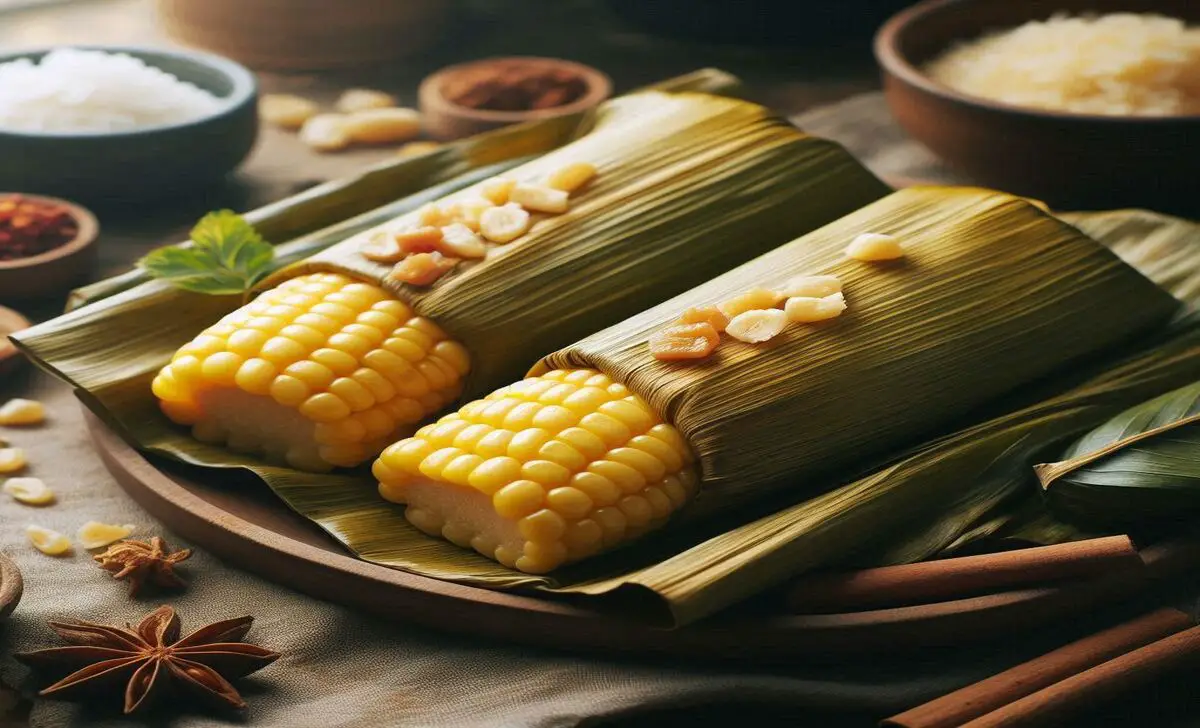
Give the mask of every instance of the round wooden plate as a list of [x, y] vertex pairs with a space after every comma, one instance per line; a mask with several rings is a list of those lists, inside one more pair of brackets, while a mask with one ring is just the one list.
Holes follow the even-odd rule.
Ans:
[[[782, 615], [783, 596], [777, 595], [681, 629], [658, 629], [608, 615], [565, 601], [481, 589], [420, 576], [357, 559], [322, 530], [290, 510], [250, 473], [197, 469], [162, 459], [149, 460], [85, 410], [88, 427], [103, 461], [129, 495], [172, 530], [237, 566], [307, 594], [394, 620], [472, 636], [566, 650], [670, 655], [709, 659], [749, 659], [758, 663], [796, 661], [817, 656], [844, 656], [887, 649], [961, 645], [987, 638], [1006, 638], [1067, 614], [1077, 605], [1063, 602], [1055, 589], [1033, 589], [929, 605], [840, 614]], [[1112, 593], [1083, 595], [1098, 604]]]
[[21, 574], [14, 562], [0, 553], [0, 620], [4, 620], [16, 607], [23, 593], [23, 583]]

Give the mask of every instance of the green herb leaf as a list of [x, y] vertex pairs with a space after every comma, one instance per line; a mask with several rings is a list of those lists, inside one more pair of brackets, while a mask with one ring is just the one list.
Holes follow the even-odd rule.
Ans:
[[164, 280], [180, 289], [212, 295], [230, 295], [242, 293], [248, 290], [271, 270], [275, 251], [244, 218], [228, 209], [206, 214], [191, 231], [192, 247], [168, 246], [151, 252], [138, 261], [138, 267], [154, 278]]

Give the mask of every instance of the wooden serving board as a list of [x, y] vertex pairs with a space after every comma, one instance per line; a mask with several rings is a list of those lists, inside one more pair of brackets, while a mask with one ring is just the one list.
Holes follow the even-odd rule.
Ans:
[[233, 564], [301, 592], [390, 619], [476, 637], [574, 651], [630, 653], [780, 663], [822, 656], [846, 656], [889, 649], [960, 646], [990, 637], [1004, 639], [1075, 612], [1081, 597], [1093, 607], [1117, 597], [1107, 586], [1064, 602], [1053, 589], [1032, 589], [929, 605], [840, 614], [784, 615], [782, 596], [777, 595], [695, 625], [673, 630], [650, 627], [561, 600], [471, 587], [425, 577], [359, 560], [318, 527], [291, 511], [251, 474], [195, 468], [160, 459], [148, 460], [88, 411], [85, 420], [101, 458], [123, 488], [151, 514], [180, 535]]

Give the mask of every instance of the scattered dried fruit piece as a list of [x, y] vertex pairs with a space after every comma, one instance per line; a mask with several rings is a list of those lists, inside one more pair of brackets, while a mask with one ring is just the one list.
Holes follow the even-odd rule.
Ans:
[[783, 331], [788, 321], [788, 316], [783, 310], [771, 309], [746, 311], [732, 318], [726, 328], [725, 333], [741, 341], [749, 343], [760, 343], [775, 337]]
[[698, 359], [706, 358], [713, 352], [719, 343], [720, 335], [710, 323], [701, 322], [689, 324], [678, 324], [669, 326], [649, 336], [649, 345], [652, 355], [659, 360], [668, 361]]
[[0, 406], [0, 425], [11, 426], [41, 424], [45, 419], [45, 408], [39, 401], [19, 398], [15, 398]]
[[26, 466], [27, 462], [26, 458], [22, 449], [18, 448], [5, 447], [0, 449], [0, 474], [6, 474], [18, 472]]
[[369, 144], [395, 143], [411, 140], [421, 132], [421, 118], [416, 110], [405, 108], [371, 108], [346, 115], [341, 127], [351, 141]]
[[405, 256], [418, 253], [431, 253], [438, 249], [443, 237], [442, 231], [439, 227], [425, 226], [420, 228], [399, 231], [393, 234], [393, 238]]
[[307, 120], [318, 114], [319, 108], [315, 102], [299, 96], [287, 94], [266, 94], [261, 97], [258, 107], [260, 117], [266, 122], [285, 129], [295, 130], [301, 128]]
[[460, 261], [456, 258], [447, 257], [438, 252], [420, 253], [409, 256], [397, 264], [388, 275], [390, 279], [416, 286], [426, 286], [430, 285], [456, 266]]
[[437, 249], [446, 256], [471, 259], [482, 258], [486, 255], [486, 245], [478, 235], [466, 225], [462, 223], [455, 223], [441, 229], [441, 239]]
[[791, 297], [786, 301], [784, 310], [789, 320], [798, 323], [811, 323], [838, 317], [847, 308], [843, 294], [839, 292], [822, 297]]
[[31, 524], [26, 527], [26, 535], [32, 545], [44, 554], [52, 556], [61, 556], [71, 551], [71, 543], [67, 537], [56, 531], [46, 528]]
[[717, 305], [718, 310], [731, 320], [740, 314], [748, 311], [774, 308], [782, 298], [777, 292], [760, 287], [756, 287], [742, 294]]
[[509, 178], [497, 177], [488, 180], [482, 183], [480, 191], [481, 196], [487, 199], [497, 206], [504, 205], [509, 202], [509, 196], [511, 191], [516, 184], [515, 180]]
[[864, 233], [857, 236], [847, 247], [845, 252], [847, 256], [856, 260], [868, 262], [891, 260], [903, 257], [905, 253], [900, 243], [894, 236], [876, 233]]
[[10, 478], [3, 484], [3, 491], [19, 502], [29, 505], [46, 505], [54, 502], [55, 496], [53, 492], [41, 479], [30, 477], [22, 477], [18, 478]]
[[385, 92], [371, 89], [352, 88], [343, 92], [335, 103], [335, 107], [339, 112], [350, 113], [371, 109], [395, 107], [398, 100], [393, 96]]
[[442, 145], [438, 142], [427, 140], [420, 140], [418, 141], [408, 142], [397, 149], [397, 154], [402, 157], [408, 157], [421, 156], [440, 149]]
[[708, 323], [718, 332], [723, 332], [728, 323], [728, 318], [715, 306], [705, 306], [686, 309], [677, 322], [683, 324]]
[[571, 193], [583, 187], [595, 177], [597, 173], [596, 167], [590, 163], [582, 162], [576, 162], [565, 166], [552, 173], [547, 179], [547, 185], [554, 189]]
[[816, 298], [822, 298], [840, 292], [843, 285], [837, 276], [829, 275], [809, 275], [790, 278], [782, 287], [777, 289], [777, 293], [783, 298], [805, 297]]
[[500, 244], [509, 243], [522, 235], [530, 229], [532, 222], [530, 214], [518, 204], [512, 203], [490, 208], [484, 211], [480, 218], [480, 231], [484, 237], [493, 242]]
[[456, 202], [449, 206], [449, 211], [454, 222], [463, 224], [474, 232], [478, 232], [482, 215], [485, 211], [495, 206], [491, 201], [483, 197], [470, 197]]
[[299, 132], [299, 139], [310, 147], [319, 151], [334, 151], [343, 149], [350, 144], [351, 139], [345, 128], [346, 116], [338, 114], [326, 114], [317, 114], [305, 121]]
[[191, 549], [183, 549], [172, 553], [162, 537], [154, 536], [147, 542], [135, 540], [125, 540], [111, 546], [104, 552], [92, 557], [101, 567], [112, 574], [114, 579], [130, 581], [130, 595], [135, 596], [145, 584], [166, 588], [180, 588], [187, 584], [175, 571], [175, 566], [191, 556]]
[[371, 261], [386, 264], [393, 264], [400, 261], [406, 254], [401, 248], [394, 235], [386, 231], [376, 231], [364, 240], [361, 244], [359, 250], [364, 257]]
[[569, 204], [569, 194], [565, 191], [541, 185], [529, 184], [515, 184], [509, 192], [509, 201], [520, 205], [524, 208], [531, 211], [559, 214], [567, 211]]
[[77, 530], [77, 538], [81, 546], [86, 549], [94, 549], [103, 547], [126, 538], [136, 527], [132, 525], [119, 525], [107, 524], [95, 521], [88, 521]]
[[450, 224], [454, 222], [452, 211], [446, 207], [435, 203], [427, 203], [420, 208], [417, 213], [417, 217], [419, 224], [423, 226], [440, 227]]

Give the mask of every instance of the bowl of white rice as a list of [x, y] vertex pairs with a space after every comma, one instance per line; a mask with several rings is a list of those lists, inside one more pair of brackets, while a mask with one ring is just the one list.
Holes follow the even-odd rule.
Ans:
[[182, 195], [219, 183], [247, 157], [257, 137], [257, 86], [253, 73], [236, 63], [212, 54], [171, 49], [88, 46], [47, 48], [0, 54], [0, 168], [0, 189], [61, 196], [97, 207], [138, 203]]
[[1060, 208], [1142, 207], [1200, 217], [1200, 198], [1193, 190], [1195, 171], [1200, 164], [1200, 0], [925, 0], [892, 17], [876, 35], [875, 52], [882, 71], [885, 93], [893, 116], [910, 134], [975, 183], [1042, 199]]

